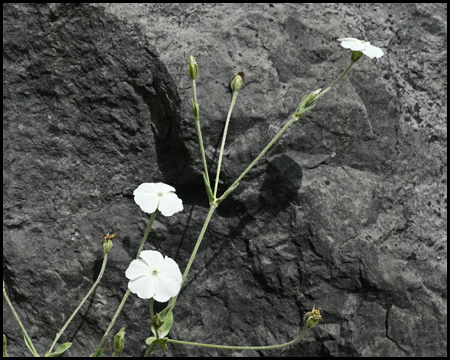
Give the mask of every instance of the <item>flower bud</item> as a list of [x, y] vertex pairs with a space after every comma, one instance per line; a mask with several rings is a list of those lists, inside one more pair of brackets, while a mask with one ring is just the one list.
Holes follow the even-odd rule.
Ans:
[[197, 75], [198, 70], [198, 66], [193, 56], [190, 56], [190, 60], [188, 66], [188, 70], [191, 80], [195, 80]]
[[364, 54], [360, 51], [352, 51], [351, 60], [353, 63], [357, 62], [362, 56]]
[[198, 121], [199, 118], [199, 105], [192, 100], [192, 108], [194, 116]]
[[311, 110], [315, 106], [315, 102], [320, 93], [322, 89], [319, 89], [307, 95], [305, 95], [302, 99], [294, 115], [295, 118], [297, 119]]
[[118, 233], [115, 233], [111, 235], [108, 233], [103, 236], [103, 240], [101, 241], [103, 248], [105, 254], [108, 254], [111, 249], [113, 245], [112, 240], [116, 235]]
[[125, 332], [125, 328], [123, 328], [115, 335], [114, 340], [114, 356], [117, 357], [118, 357], [121, 352], [123, 351], [125, 342], [125, 338], [124, 336]]
[[160, 316], [157, 312], [152, 322], [152, 324], [155, 328], [157, 331], [164, 323], [164, 321], [162, 321]]
[[241, 87], [243, 83], [243, 79], [245, 78], [245, 73], [243, 72], [239, 72], [234, 74], [231, 80], [231, 88], [233, 91], [238, 91]]
[[310, 329], [316, 326], [319, 322], [323, 322], [323, 319], [321, 315], [320, 314], [322, 310], [319, 307], [316, 311], [315, 307], [313, 307], [312, 311], [307, 313], [304, 318], [305, 326], [308, 328], [306, 329]]

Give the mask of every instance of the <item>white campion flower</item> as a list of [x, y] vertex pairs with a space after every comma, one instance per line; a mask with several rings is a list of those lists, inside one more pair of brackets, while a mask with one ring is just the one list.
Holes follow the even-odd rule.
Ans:
[[142, 259], [133, 260], [130, 264], [125, 273], [126, 277], [130, 280], [128, 284], [129, 290], [141, 298], [146, 299], [154, 298], [157, 302], [166, 302], [172, 297], [177, 295], [181, 287], [182, 276], [178, 264], [172, 259], [163, 255], [157, 251], [149, 250], [141, 251], [140, 258]]
[[141, 210], [147, 213], [154, 213], [157, 209], [165, 216], [171, 216], [175, 213], [183, 210], [182, 200], [178, 198], [173, 187], [163, 183], [144, 183], [139, 185], [133, 193], [135, 202], [140, 206]]
[[375, 58], [374, 57], [378, 58], [384, 55], [384, 52], [379, 48], [370, 44], [370, 42], [367, 42], [353, 38], [341, 38], [337, 40], [341, 42], [341, 46], [345, 48], [350, 49], [354, 51], [359, 51], [371, 58]]

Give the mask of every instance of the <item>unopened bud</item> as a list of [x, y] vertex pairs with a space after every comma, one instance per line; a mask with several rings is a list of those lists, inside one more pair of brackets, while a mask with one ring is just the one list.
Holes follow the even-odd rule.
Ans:
[[198, 72], [198, 66], [193, 56], [190, 56], [190, 60], [188, 66], [188, 70], [191, 80], [195, 80]]
[[364, 54], [360, 51], [352, 51], [351, 60], [353, 63], [357, 62], [362, 56]]
[[113, 245], [112, 240], [115, 237], [117, 233], [115, 233], [111, 235], [108, 233], [104, 235], [102, 241], [101, 241], [103, 248], [105, 254], [109, 253]]
[[298, 106], [294, 116], [297, 120], [299, 118], [314, 108], [315, 104], [315, 102], [320, 93], [322, 89], [319, 89], [307, 95], [305, 95]]
[[199, 105], [192, 100], [192, 108], [194, 116], [196, 119], [197, 121], [199, 118]]
[[231, 81], [231, 88], [233, 91], [238, 91], [241, 87], [243, 83], [243, 79], [245, 78], [245, 73], [241, 71], [242, 72], [235, 73], [232, 78]]
[[323, 319], [321, 315], [320, 314], [322, 310], [320, 308], [316, 309], [313, 307], [312, 311], [307, 313], [304, 318], [305, 326], [309, 329], [310, 329], [316, 326], [319, 322], [323, 322]]
[[162, 321], [160, 316], [159, 313], [156, 313], [155, 317], [153, 319], [152, 324], [155, 328], [157, 331], [164, 323], [164, 321]]

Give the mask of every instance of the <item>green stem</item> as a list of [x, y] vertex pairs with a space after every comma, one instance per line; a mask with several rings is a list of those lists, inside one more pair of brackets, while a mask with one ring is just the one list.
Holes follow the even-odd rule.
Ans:
[[145, 232], [139, 248], [138, 251], [136, 258], [137, 259], [139, 259], [140, 254], [146, 241], [151, 228], [158, 212], [160, 211], [156, 210], [155, 210], [154, 214], [153, 212], [151, 218]]
[[297, 119], [293, 118], [292, 119], [288, 121], [269, 143], [262, 151], [254, 160], [243, 172], [221, 197], [218, 200], [219, 203], [225, 199], [236, 187], [237, 185], [240, 181], [247, 173], [259, 160], [269, 149], [284, 132], [291, 124], [297, 120]]
[[216, 208], [216, 206], [212, 204], [211, 203], [210, 208], [201, 231], [198, 238], [195, 246], [188, 263], [186, 268], [183, 274], [181, 286], [182, 286], [188, 274], [197, 252], [202, 241], [204, 235], [208, 226], [210, 220]]
[[317, 96], [316, 100], [323, 95], [333, 88], [346, 74], [350, 69], [355, 62], [351, 62], [347, 68], [344, 71], [328, 88], [323, 91]]
[[52, 351], [58, 340], [72, 320], [84, 303], [94, 290], [99, 283], [104, 273], [105, 268], [107, 263], [108, 253], [105, 253], [102, 265], [101, 270], [96, 281], [91, 288], [87, 294], [83, 299], [79, 305], [75, 310], [74, 312], [60, 331], [56, 336], [54, 341], [51, 347], [48, 352], [49, 355]]
[[[195, 246], [188, 263], [186, 268], [183, 274], [180, 288], [181, 288], [188, 274], [195, 257], [207, 228], [210, 220], [213, 214], [215, 209], [217, 206], [211, 203], [210, 208], [200, 233]], [[169, 304], [170, 310], [166, 312], [172, 311], [174, 307], [179, 294], [174, 297], [171, 298], [171, 299]]]
[[214, 348], [224, 349], [237, 350], [268, 350], [277, 349], [293, 345], [300, 341], [309, 329], [305, 326], [300, 334], [293, 340], [289, 342], [277, 345], [261, 346], [229, 346], [223, 345], [207, 344], [183, 341], [171, 339], [167, 339], [167, 343], [168, 342], [179, 344], [196, 346]]
[[154, 317], [153, 304], [154, 306], [154, 300], [153, 296], [150, 300], [149, 308], [150, 310], [151, 321], [153, 321]]
[[32, 342], [30, 337], [28, 336], [27, 332], [13, 306], [8, 296], [7, 295], [4, 282], [3, 283], [3, 294], [9, 306], [21, 329], [27, 342], [30, 346], [31, 348], [30, 350], [35, 357], [40, 357], [40, 356], [37, 352]]
[[[119, 306], [104, 335], [100, 342], [95, 351], [95, 353], [99, 351], [100, 351], [102, 346], [113, 326], [122, 309], [125, 304], [130, 292], [128, 288]], [[156, 210], [152, 215], [142, 240], [137, 254], [136, 259], [139, 259], [139, 256], [147, 239], [149, 233], [156, 216], [158, 212], [158, 210]]]
[[238, 90], [234, 90], [236, 91], [233, 91], [233, 95], [231, 103], [227, 117], [224, 130], [220, 152], [218, 162], [216, 178], [215, 186], [214, 191], [214, 199], [216, 198], [219, 180], [220, 171], [222, 159], [227, 133], [229, 123], [231, 116], [232, 111], [238, 94]]
[[[201, 130], [198, 113], [196, 117], [197, 134], [198, 133], [200, 147], [202, 158], [204, 169], [205, 174], [208, 184], [210, 184], [210, 182], [207, 167], [206, 159], [203, 142]], [[193, 93], [193, 99], [194, 105], [198, 105], [196, 91], [196, 84], [195, 80], [191, 80], [192, 87]]]

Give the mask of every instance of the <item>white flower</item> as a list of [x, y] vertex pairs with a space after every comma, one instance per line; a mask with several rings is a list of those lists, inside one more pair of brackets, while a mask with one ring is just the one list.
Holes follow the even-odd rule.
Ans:
[[142, 183], [134, 192], [135, 202], [139, 205], [142, 210], [147, 213], [153, 213], [157, 209], [165, 216], [171, 216], [175, 213], [183, 210], [182, 200], [178, 198], [173, 187], [163, 183]]
[[149, 250], [141, 251], [140, 258], [142, 259], [133, 260], [130, 264], [125, 273], [126, 277], [130, 280], [128, 284], [129, 290], [141, 298], [146, 299], [154, 298], [157, 302], [166, 302], [172, 297], [177, 295], [181, 287], [182, 276], [179, 267], [175, 261], [167, 256], [164, 258], [160, 252]]
[[353, 38], [342, 38], [337, 41], [341, 41], [341, 45], [342, 47], [350, 49], [354, 51], [359, 51], [371, 58], [375, 58], [374, 57], [378, 58], [384, 55], [384, 52], [379, 48], [370, 44], [370, 42], [367, 42]]

